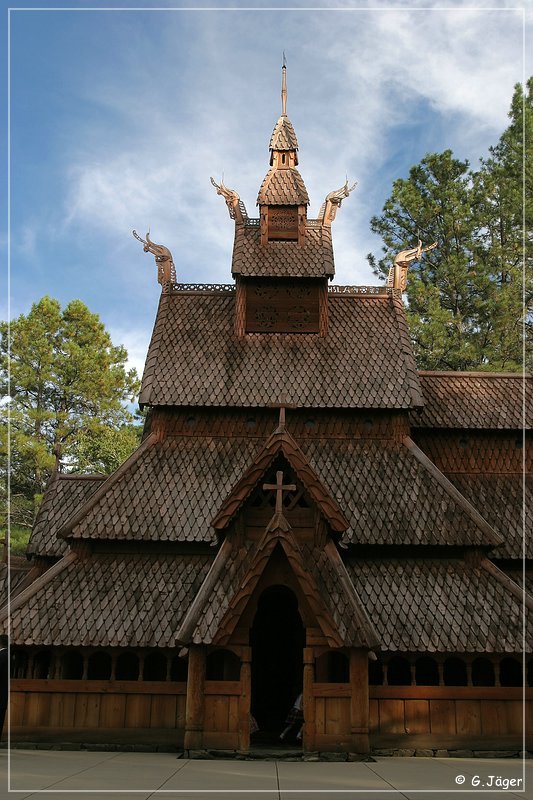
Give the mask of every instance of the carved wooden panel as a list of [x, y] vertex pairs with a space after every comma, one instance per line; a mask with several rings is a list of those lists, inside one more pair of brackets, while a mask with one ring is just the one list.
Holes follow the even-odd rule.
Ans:
[[320, 328], [319, 316], [320, 302], [318, 282], [306, 281], [284, 281], [264, 279], [248, 283], [246, 287], [246, 332], [280, 333], [318, 333]]
[[294, 206], [268, 206], [268, 240], [298, 240], [298, 207]]

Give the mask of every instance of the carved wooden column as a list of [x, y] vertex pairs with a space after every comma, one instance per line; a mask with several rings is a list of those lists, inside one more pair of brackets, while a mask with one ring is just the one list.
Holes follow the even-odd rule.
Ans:
[[251, 647], [242, 647], [240, 676], [241, 688], [241, 695], [239, 699], [239, 750], [246, 752], [250, 749], [250, 716], [251, 710], [250, 706], [251, 700]]
[[314, 650], [310, 647], [305, 647], [303, 651], [303, 707], [304, 719], [303, 746], [305, 751], [311, 751], [315, 749], [315, 699], [313, 694], [314, 674]]
[[352, 745], [354, 752], [363, 753], [369, 752], [369, 702], [368, 679], [368, 655], [366, 650], [358, 649], [351, 649], [350, 655], [351, 714], [351, 733]]
[[191, 645], [189, 652], [186, 704], [186, 713], [184, 746], [185, 750], [194, 749], [199, 749], [203, 743], [204, 692], [206, 661], [206, 652], [203, 646]]

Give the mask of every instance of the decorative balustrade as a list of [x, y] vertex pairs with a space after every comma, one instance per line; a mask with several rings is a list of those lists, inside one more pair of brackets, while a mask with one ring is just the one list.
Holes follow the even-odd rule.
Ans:
[[[203, 284], [181, 283], [165, 284], [164, 291], [168, 293], [185, 292], [204, 292], [209, 293], [218, 292], [225, 293], [229, 292], [233, 293], [236, 289], [236, 284]], [[383, 285], [375, 286], [339, 285], [328, 285], [328, 294], [357, 295], [377, 295], [381, 296], [391, 294], [396, 290]]]

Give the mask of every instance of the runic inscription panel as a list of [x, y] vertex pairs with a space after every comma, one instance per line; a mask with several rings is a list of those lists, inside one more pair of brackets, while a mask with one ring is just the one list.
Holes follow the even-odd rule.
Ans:
[[246, 333], [319, 333], [319, 316], [320, 296], [318, 282], [308, 281], [274, 281], [265, 279], [248, 283], [246, 287]]

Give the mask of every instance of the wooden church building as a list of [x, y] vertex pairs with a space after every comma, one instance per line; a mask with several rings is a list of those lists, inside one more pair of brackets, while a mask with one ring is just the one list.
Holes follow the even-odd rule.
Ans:
[[298, 142], [286, 110], [285, 75], [283, 71], [282, 112], [270, 140], [270, 165], [258, 193], [259, 218], [251, 218], [237, 193], [219, 184], [235, 229], [230, 285], [177, 284], [169, 251], [146, 240], [145, 248], [156, 255], [162, 291], [143, 376], [140, 403], [148, 411], [142, 444], [112, 476], [58, 475], [48, 487], [28, 548], [31, 571], [12, 583], [9, 622], [12, 662], [10, 718], [12, 740], [147, 743], [197, 750], [249, 751], [258, 742], [276, 742], [295, 697], [303, 693], [303, 750], [366, 753], [381, 748], [522, 750], [523, 702], [525, 697], [527, 736], [532, 734], [531, 594], [525, 593], [533, 549], [524, 539], [523, 466], [530, 463], [528, 431], [523, 435], [523, 378], [510, 374], [417, 372], [400, 288], [335, 286], [331, 224], [349, 186], [329, 194], [316, 219], [307, 218], [308, 194], [298, 168]]

